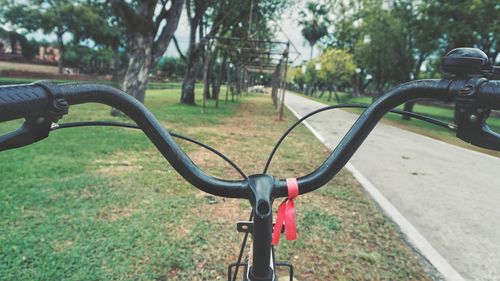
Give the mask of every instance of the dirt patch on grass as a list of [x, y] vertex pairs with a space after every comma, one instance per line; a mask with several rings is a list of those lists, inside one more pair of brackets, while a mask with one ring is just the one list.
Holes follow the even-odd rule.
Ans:
[[113, 155], [104, 159], [99, 159], [95, 161], [95, 167], [93, 167], [99, 174], [111, 176], [115, 176], [136, 171], [140, 171], [144, 168], [138, 164], [141, 155], [137, 153], [133, 153], [125, 154], [121, 152]]
[[249, 203], [247, 207], [243, 207], [240, 200], [235, 199], [214, 197], [205, 193], [199, 193], [198, 197], [200, 196], [205, 198], [205, 204], [210, 205], [205, 208], [197, 208], [192, 210], [193, 215], [200, 217], [205, 217], [209, 218], [210, 222], [217, 223], [227, 224], [231, 224], [235, 225], [235, 222], [239, 220], [243, 220], [243, 214], [248, 211]]
[[114, 206], [112, 205], [101, 209], [98, 214], [98, 219], [112, 222], [132, 216], [134, 212], [138, 211], [137, 210], [136, 208], [131, 206], [123, 207]]
[[65, 240], [61, 241], [57, 240], [53, 240], [51, 244], [54, 252], [59, 253], [64, 251], [68, 251], [73, 246], [74, 242], [75, 241], [69, 240]]

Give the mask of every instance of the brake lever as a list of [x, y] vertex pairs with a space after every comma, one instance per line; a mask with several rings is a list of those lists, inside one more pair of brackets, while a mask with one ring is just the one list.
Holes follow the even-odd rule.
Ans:
[[28, 119], [23, 123], [21, 127], [14, 131], [10, 133], [0, 136], [0, 151], [21, 147], [32, 144], [41, 140], [47, 137], [51, 129], [53, 123], [52, 121], [42, 117], [36, 118]]
[[490, 109], [479, 108], [472, 104], [458, 103], [455, 110], [455, 122], [457, 126], [456, 136], [461, 139], [476, 146], [499, 151], [500, 149], [500, 135], [489, 128], [486, 121], [490, 114]]

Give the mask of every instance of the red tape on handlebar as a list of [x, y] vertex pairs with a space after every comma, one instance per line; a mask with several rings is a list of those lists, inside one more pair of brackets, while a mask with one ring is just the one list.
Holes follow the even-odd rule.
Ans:
[[287, 240], [295, 240], [297, 235], [296, 233], [295, 210], [295, 205], [293, 199], [299, 195], [298, 183], [296, 178], [291, 178], [286, 180], [287, 184], [288, 194], [288, 198], [283, 201], [278, 208], [277, 217], [272, 236], [272, 244], [277, 246], [279, 243], [280, 235], [284, 224], [285, 226], [285, 232]]

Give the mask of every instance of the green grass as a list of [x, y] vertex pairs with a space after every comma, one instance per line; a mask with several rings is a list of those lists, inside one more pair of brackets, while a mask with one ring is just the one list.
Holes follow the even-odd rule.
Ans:
[[[188, 185], [165, 161], [142, 133], [119, 128], [80, 128], [53, 132], [49, 138], [31, 146], [0, 153], [0, 280], [214, 280], [225, 275], [226, 265], [236, 260], [241, 235], [235, 231], [234, 222], [248, 217], [249, 203], [241, 200], [217, 198], [217, 204], [211, 204], [205, 194]], [[279, 259], [294, 262], [299, 280], [429, 280], [418, 258], [401, 239], [397, 230], [380, 212], [348, 172], [341, 172], [331, 183], [317, 192], [302, 196], [296, 200], [299, 239], [292, 243], [283, 238], [278, 251]], [[285, 112], [285, 122], [275, 122], [275, 111], [268, 96], [249, 95], [235, 103], [223, 104], [217, 110], [209, 100], [207, 113], [201, 114], [200, 106], [186, 106], [178, 103], [179, 90], [149, 90], [146, 97], [147, 105], [167, 128], [192, 136], [215, 146], [234, 160], [249, 174], [261, 172], [266, 156], [279, 136], [295, 119], [289, 111]], [[319, 164], [329, 152], [304, 126], [300, 126], [278, 152], [270, 170], [273, 175], [284, 177], [303, 175]], [[233, 170], [202, 150], [182, 143], [194, 161], [210, 173], [221, 177], [238, 178]], [[70, 113], [63, 121], [110, 119], [108, 107], [96, 105], [82, 105], [71, 108]], [[0, 123], [0, 134], [14, 129], [20, 122]]]
[[[4, 77], [0, 76], [0, 85], [20, 84], [24, 84], [31, 83], [38, 80], [43, 80], [45, 79], [34, 78]], [[182, 86], [182, 82], [148, 82], [148, 88], [152, 90], [155, 89], [178, 89]], [[89, 81], [68, 80], [62, 79], [52, 79], [50, 80], [56, 83], [80, 82], [91, 82], [110, 85], [116, 87], [120, 88], [121, 84], [117, 82], [105, 80]]]
[[[195, 233], [189, 237], [182, 237], [165, 226], [180, 221], [186, 217], [185, 209], [200, 203], [200, 199], [187, 194], [173, 197], [168, 183], [146, 177], [135, 178], [137, 182], [129, 184], [133, 179], [129, 176], [120, 177], [106, 176], [96, 170], [119, 166], [127, 168], [128, 164], [120, 162], [129, 155], [142, 159], [152, 147], [143, 134], [112, 128], [94, 128], [90, 129], [70, 129], [53, 132], [48, 139], [23, 149], [7, 151], [0, 154], [0, 169], [2, 176], [0, 180], [0, 215], [0, 280], [85, 280], [122, 279], [126, 276], [137, 276], [138, 281], [155, 279], [162, 268], [188, 267], [194, 254], [192, 248], [203, 242]], [[213, 125], [226, 116], [233, 114], [235, 103], [219, 109], [209, 108], [206, 114], [200, 115], [200, 107], [186, 106], [178, 103], [178, 91], [153, 90], [148, 92], [147, 104], [166, 124], [191, 127]], [[85, 105], [72, 108], [70, 114], [64, 121], [109, 119], [109, 109], [103, 106]], [[172, 170], [166, 169], [164, 161], [149, 162], [142, 161], [141, 169], [158, 170], [175, 178]], [[5, 133], [16, 126], [17, 122], [0, 125], [0, 133]], [[208, 221], [195, 219], [196, 227], [209, 230]], [[147, 188], [158, 189], [152, 193], [145, 193], [138, 185], [145, 182], [150, 183]], [[157, 268], [158, 272], [145, 270], [151, 266]], [[118, 163], [105, 161], [110, 158], [117, 158]], [[178, 188], [187, 188], [187, 184], [179, 183]], [[191, 237], [197, 237], [195, 243]]]
[[[31, 83], [41, 79], [33, 78], [29, 78], [9, 77], [4, 77], [0, 76], [0, 85], [18, 84], [22, 84]], [[71, 82], [75, 82], [71, 80], [58, 79], [54, 79], [56, 80], [51, 80], [54, 81], [56, 83], [62, 83]]]

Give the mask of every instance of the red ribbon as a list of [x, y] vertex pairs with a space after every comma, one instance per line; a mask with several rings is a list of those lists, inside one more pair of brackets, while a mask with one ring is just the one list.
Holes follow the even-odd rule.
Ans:
[[296, 234], [295, 211], [295, 207], [293, 199], [299, 195], [298, 183], [296, 178], [286, 179], [287, 184], [288, 194], [288, 198], [283, 201], [278, 208], [277, 217], [272, 236], [272, 244], [277, 246], [279, 243], [280, 235], [284, 224], [285, 226], [285, 232], [287, 240], [295, 240], [297, 235]]

